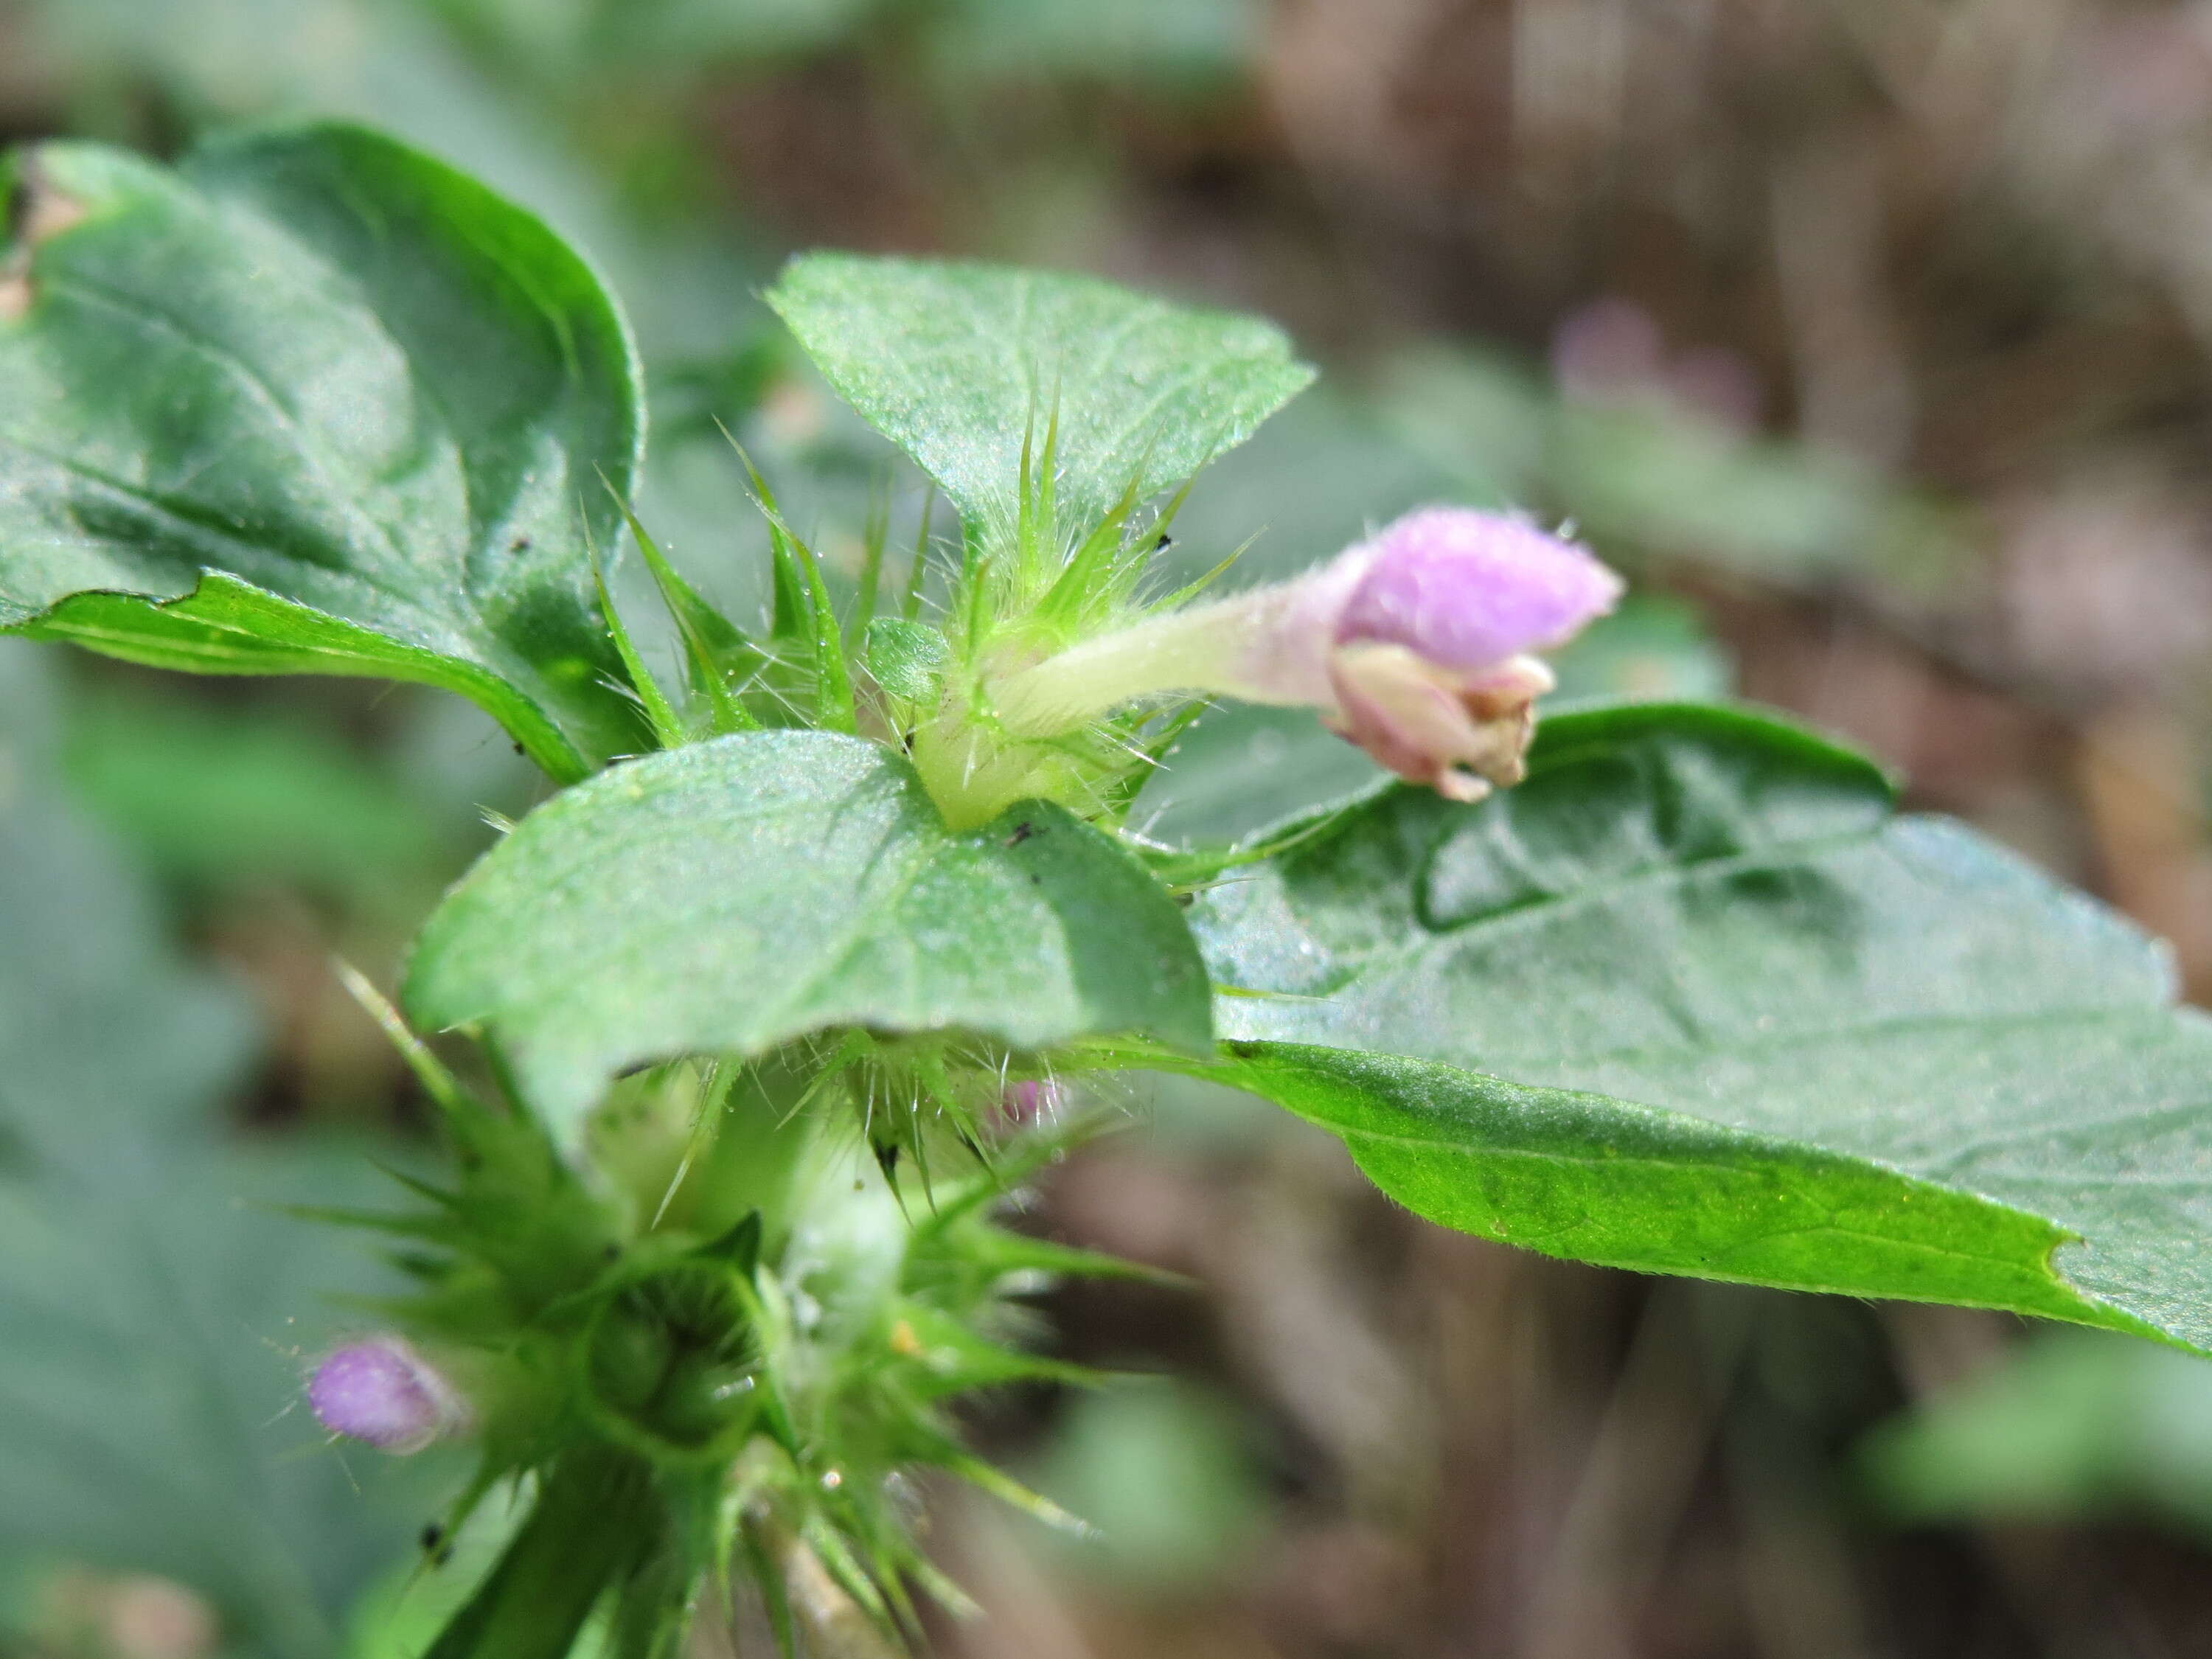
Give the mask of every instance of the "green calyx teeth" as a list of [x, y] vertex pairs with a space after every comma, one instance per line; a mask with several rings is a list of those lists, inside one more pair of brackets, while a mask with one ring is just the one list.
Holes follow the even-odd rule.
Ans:
[[[451, 1186], [414, 1185], [430, 1206], [410, 1215], [338, 1217], [415, 1240], [416, 1294], [382, 1305], [393, 1324], [435, 1344], [466, 1385], [481, 1462], [475, 1492], [521, 1479], [536, 1495], [505, 1553], [432, 1653], [457, 1659], [479, 1642], [545, 1639], [579, 1627], [603, 1596], [618, 1609], [715, 1581], [733, 1555], [829, 1579], [840, 1596], [896, 1642], [911, 1616], [905, 1582], [937, 1583], [909, 1540], [894, 1474], [923, 1464], [995, 1486], [999, 1479], [963, 1449], [942, 1405], [973, 1387], [1029, 1378], [1086, 1382], [1089, 1373], [1000, 1346], [1003, 1297], [1051, 1273], [1103, 1271], [1115, 1266], [1006, 1233], [989, 1219], [993, 1206], [1077, 1128], [1022, 1131], [997, 1117], [1010, 1060], [949, 1038], [849, 1037], [793, 1047], [759, 1062], [676, 1063], [642, 1072], [612, 1090], [593, 1127], [597, 1192], [560, 1158], [535, 1121], [488, 1105], [428, 1054], [380, 1001], [372, 1003], [436, 1085], [458, 1158]], [[772, 1200], [732, 1212], [750, 1180]]]

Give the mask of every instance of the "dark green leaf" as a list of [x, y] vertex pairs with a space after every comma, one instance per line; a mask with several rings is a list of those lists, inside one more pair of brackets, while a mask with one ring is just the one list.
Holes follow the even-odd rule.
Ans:
[[1482, 1235], [1612, 1265], [1810, 1288], [1990, 1305], [2140, 1330], [2212, 1349], [2212, 1020], [2177, 1007], [2166, 955], [2124, 921], [1950, 821], [1893, 815], [1889, 787], [1869, 763], [1788, 726], [1729, 709], [1645, 705], [1555, 716], [1541, 728], [1527, 784], [1470, 809], [1398, 787], [1273, 865], [1206, 895], [1192, 917], [1218, 981], [1267, 995], [1224, 999], [1236, 1080], [1339, 1131], [1379, 1183], [1421, 1212]]
[[1133, 485], [1139, 499], [1182, 482], [1215, 454], [1241, 441], [1313, 377], [1279, 331], [1258, 319], [1174, 307], [1093, 279], [992, 266], [811, 252], [793, 260], [767, 297], [842, 396], [923, 466], [972, 523], [1007, 529], [1018, 520], [1024, 449], [1040, 450], [1053, 430], [1058, 503], [1065, 522], [1085, 526], [1105, 514]]
[[423, 932], [408, 975], [406, 1006], [422, 1025], [479, 1027], [512, 1056], [532, 1102], [564, 1136], [618, 1068], [682, 1053], [732, 1050], [755, 1053], [830, 1024], [857, 1024], [891, 1032], [965, 1030], [1026, 1049], [1090, 1035], [1138, 1033], [1190, 1050], [1209, 1042], [1205, 975], [1178, 909], [1129, 854], [1055, 805], [1026, 802], [976, 831], [951, 833], [907, 763], [877, 746], [835, 733], [788, 731], [740, 734], [626, 764], [557, 798], [534, 814], [458, 886]]
[[326, 125], [264, 132], [206, 146], [173, 173], [98, 145], [50, 143], [17, 160], [29, 200], [20, 256], [0, 290], [0, 625], [164, 666], [212, 672], [322, 672], [389, 676], [461, 690], [500, 718], [548, 770], [568, 779], [635, 743], [635, 712], [608, 684], [620, 672], [596, 616], [589, 547], [613, 548], [621, 515], [601, 478], [627, 494], [641, 439], [636, 362], [623, 321], [590, 270], [539, 222], [442, 165], [364, 131]]

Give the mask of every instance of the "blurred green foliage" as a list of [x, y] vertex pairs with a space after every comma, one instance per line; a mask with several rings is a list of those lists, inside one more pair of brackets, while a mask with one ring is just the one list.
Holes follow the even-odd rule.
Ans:
[[2021, 1347], [1954, 1390], [1936, 1395], [1872, 1434], [1860, 1449], [1868, 1488], [1887, 1513], [1909, 1523], [2127, 1520], [2161, 1525], [2212, 1540], [2212, 1369], [2195, 1357], [2091, 1333], [2061, 1330], [2037, 1333]]
[[58, 773], [49, 657], [11, 641], [0, 646], [0, 1640], [46, 1627], [60, 1568], [163, 1575], [206, 1600], [229, 1651], [295, 1658], [332, 1650], [338, 1616], [368, 1575], [391, 1559], [439, 1484], [436, 1468], [371, 1468], [327, 1454], [312, 1421], [295, 1413], [303, 1360], [337, 1328], [330, 1296], [372, 1289], [380, 1274], [355, 1243], [282, 1215], [286, 1202], [358, 1203], [384, 1185], [359, 1146], [301, 1139], [258, 1145], [224, 1126], [219, 1107], [253, 1060], [257, 1035], [237, 989], [184, 958], [170, 939], [153, 883], [67, 796]]
[[1074, 1565], [1150, 1595], [1197, 1589], [1232, 1571], [1249, 1553], [1264, 1531], [1269, 1501], [1246, 1423], [1232, 1407], [1194, 1387], [1158, 1379], [1131, 1379], [1073, 1401], [1037, 1474], [1039, 1490], [1097, 1529], [1094, 1538], [1067, 1548]]
[[204, 896], [248, 886], [298, 888], [413, 923], [401, 908], [421, 901], [460, 863], [458, 830], [383, 760], [349, 744], [334, 722], [257, 703], [210, 708], [198, 702], [157, 696], [137, 684], [94, 684], [79, 688], [67, 702], [59, 762], [76, 798], [122, 836], [150, 869]]

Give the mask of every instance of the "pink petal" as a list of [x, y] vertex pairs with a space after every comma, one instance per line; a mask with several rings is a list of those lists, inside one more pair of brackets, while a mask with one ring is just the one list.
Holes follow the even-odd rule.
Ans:
[[1518, 655], [1561, 644], [1616, 602], [1623, 588], [1620, 578], [1586, 550], [1511, 515], [1438, 507], [1416, 511], [1396, 520], [1366, 544], [1367, 567], [1337, 619], [1334, 639], [1340, 645], [1362, 641], [1401, 645], [1429, 661], [1467, 676]]

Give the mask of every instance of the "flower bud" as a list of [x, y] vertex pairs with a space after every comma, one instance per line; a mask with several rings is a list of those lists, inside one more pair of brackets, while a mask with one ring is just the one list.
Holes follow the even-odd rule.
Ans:
[[1258, 702], [1316, 707], [1327, 724], [1393, 771], [1462, 801], [1479, 799], [1492, 785], [1519, 781], [1536, 697], [1552, 688], [1551, 673], [1528, 653], [1560, 646], [1618, 600], [1621, 580], [1585, 550], [1513, 515], [1440, 507], [1409, 513], [1368, 540], [1296, 580], [1158, 617], [1085, 643], [1006, 680], [997, 690], [1000, 717], [1015, 734], [1040, 736], [1066, 730], [1133, 697], [1170, 690], [1222, 692]]
[[470, 1413], [459, 1395], [403, 1338], [381, 1334], [340, 1346], [321, 1359], [309, 1380], [307, 1393], [311, 1407], [322, 1425], [336, 1434], [362, 1441], [391, 1455], [404, 1455], [420, 1451], [437, 1439], [465, 1425]]
[[1461, 509], [1433, 508], [1409, 514], [1339, 562], [1358, 573], [1335, 618], [1330, 672], [1335, 706], [1327, 722], [1389, 770], [1456, 800], [1476, 800], [1492, 786], [1519, 782], [1533, 725], [1533, 703], [1554, 684], [1547, 668], [1527, 653], [1560, 645], [1615, 603], [1623, 586], [1618, 576], [1584, 550], [1517, 518]]
[[1027, 1079], [1006, 1083], [1000, 1091], [991, 1120], [992, 1127], [1011, 1133], [1051, 1121], [1062, 1112], [1066, 1091], [1058, 1081], [1048, 1079]]

